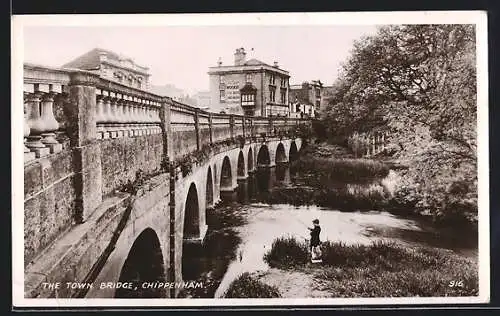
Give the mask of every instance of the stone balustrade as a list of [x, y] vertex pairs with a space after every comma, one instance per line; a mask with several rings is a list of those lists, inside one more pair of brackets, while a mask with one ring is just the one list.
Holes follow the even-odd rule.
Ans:
[[[204, 146], [234, 138], [249, 138], [265, 134], [275, 137], [302, 119], [282, 118], [252, 117], [207, 112], [175, 101], [167, 97], [163, 97], [135, 88], [119, 84], [100, 77], [96, 74], [79, 70], [51, 68], [25, 64], [24, 69], [24, 154], [26, 163], [48, 155], [60, 152], [63, 146], [58, 139], [60, 135], [66, 133], [74, 146], [78, 146], [79, 142], [98, 141], [120, 138], [130, 138], [164, 133], [169, 136], [169, 141], [174, 151], [184, 152], [199, 149]], [[74, 103], [86, 104], [92, 108], [75, 108]], [[94, 100], [80, 99], [90, 97]]]
[[161, 133], [161, 126], [160, 112], [161, 102], [150, 99], [120, 92], [103, 89], [97, 89], [96, 94], [96, 122], [97, 130], [96, 139], [102, 139], [141, 136]]
[[55, 99], [63, 94], [63, 85], [56, 83], [31, 83], [29, 82], [24, 84], [24, 137], [25, 141], [24, 152], [24, 158], [25, 162], [46, 156], [52, 153], [59, 153], [62, 149], [62, 144], [57, 141], [56, 137], [56, 133], [59, 129], [60, 125], [54, 115], [54, 105]]

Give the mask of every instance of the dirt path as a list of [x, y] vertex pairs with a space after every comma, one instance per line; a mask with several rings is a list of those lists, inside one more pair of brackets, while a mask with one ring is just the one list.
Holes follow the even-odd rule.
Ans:
[[316, 289], [316, 282], [313, 275], [295, 271], [287, 271], [271, 268], [264, 272], [253, 273], [259, 280], [267, 284], [278, 288], [283, 298], [319, 298], [332, 297], [327, 291], [323, 291]]

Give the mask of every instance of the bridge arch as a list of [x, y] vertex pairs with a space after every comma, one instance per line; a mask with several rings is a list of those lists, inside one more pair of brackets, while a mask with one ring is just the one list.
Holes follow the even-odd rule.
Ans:
[[184, 218], [184, 239], [195, 238], [199, 237], [200, 233], [199, 216], [199, 209], [198, 194], [195, 183], [191, 183], [187, 196], [186, 200]]
[[257, 157], [257, 166], [269, 166], [270, 164], [270, 156], [268, 148], [266, 145], [262, 145], [259, 150]]
[[134, 285], [137, 285], [137, 289], [128, 289], [120, 288], [116, 289], [114, 297], [117, 298], [166, 298], [166, 289], [142, 288], [142, 282], [152, 282], [166, 280], [165, 276], [164, 261], [159, 239], [155, 231], [148, 227], [141, 232], [134, 242], [122, 267], [119, 278], [119, 282], [133, 282]]
[[243, 151], [240, 150], [238, 157], [237, 164], [237, 175], [240, 179], [241, 178], [245, 177], [245, 163], [244, 158]]
[[221, 190], [224, 189], [231, 188], [232, 186], [232, 179], [231, 164], [230, 160], [228, 156], [225, 156], [222, 163], [221, 172], [220, 186]]
[[291, 162], [297, 160], [298, 156], [298, 151], [297, 146], [295, 142], [296, 141], [292, 141], [290, 145], [289, 157], [289, 161]]
[[275, 163], [285, 163], [288, 161], [283, 143], [280, 142], [277, 147], [276, 152], [275, 159]]
[[206, 192], [206, 207], [209, 208], [213, 206], [214, 201], [214, 197], [213, 180], [211, 167], [209, 165], [207, 172]]
[[250, 147], [248, 151], [247, 165], [247, 169], [249, 173], [250, 172], [253, 171], [254, 167], [254, 163], [253, 152], [252, 148]]

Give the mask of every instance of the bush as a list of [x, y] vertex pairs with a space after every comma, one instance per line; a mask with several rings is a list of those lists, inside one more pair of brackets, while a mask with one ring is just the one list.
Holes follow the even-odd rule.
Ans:
[[253, 278], [250, 274], [246, 272], [241, 275], [235, 280], [231, 283], [224, 295], [224, 298], [277, 298], [281, 297], [279, 291], [276, 287], [268, 285], [260, 281]]
[[271, 250], [264, 255], [264, 260], [272, 267], [292, 267], [301, 264], [305, 264], [309, 259], [309, 255], [308, 246], [306, 242], [298, 242], [295, 238], [291, 237], [282, 237], [274, 240], [272, 245]]
[[389, 174], [389, 169], [387, 165], [379, 161], [364, 159], [350, 159], [340, 158], [342, 159], [317, 157], [304, 156], [293, 164], [300, 170], [305, 170], [326, 176], [325, 181], [331, 180], [336, 181], [342, 181], [348, 183], [357, 183], [372, 179], [383, 178]]

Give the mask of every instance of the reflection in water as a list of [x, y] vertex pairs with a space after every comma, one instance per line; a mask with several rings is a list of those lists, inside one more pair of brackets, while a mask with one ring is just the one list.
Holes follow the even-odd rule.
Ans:
[[[283, 236], [293, 236], [298, 239], [307, 240], [309, 236], [306, 228], [314, 218], [319, 218], [322, 228], [320, 240], [341, 241], [347, 244], [358, 243], [369, 243], [375, 240], [387, 239], [410, 245], [422, 245], [452, 249], [458, 252], [476, 256], [477, 238], [467, 243], [455, 236], [451, 238], [423, 223], [386, 212], [375, 211], [361, 212], [343, 212], [329, 208], [313, 206], [293, 206], [289, 204], [269, 204], [271, 195], [291, 184], [296, 187], [301, 187], [295, 180], [301, 174], [285, 165], [278, 165], [274, 168], [260, 168], [246, 179], [238, 182], [238, 188], [231, 198], [214, 210], [209, 223], [208, 239], [210, 243], [208, 250], [198, 252], [197, 259], [207, 262], [215, 261], [217, 265], [207, 264], [194, 274], [205, 275], [217, 271], [212, 277], [217, 280], [213, 282], [214, 288], [201, 297], [221, 297], [231, 282], [243, 272], [251, 272], [268, 268], [262, 257], [271, 246], [274, 239]], [[345, 184], [338, 190], [347, 190], [349, 185]], [[210, 248], [217, 246], [215, 250]], [[234, 222], [235, 218], [240, 220]]]

